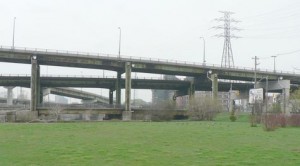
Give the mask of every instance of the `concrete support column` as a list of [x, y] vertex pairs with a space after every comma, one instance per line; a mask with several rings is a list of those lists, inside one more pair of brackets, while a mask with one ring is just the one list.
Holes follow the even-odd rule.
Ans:
[[110, 89], [109, 92], [109, 104], [112, 105], [113, 105], [113, 90]]
[[40, 70], [38, 62], [36, 56], [32, 56], [31, 61], [31, 94], [30, 109], [31, 111], [35, 111], [37, 110], [37, 106], [40, 100], [39, 98], [40, 92], [40, 84], [39, 86], [40, 80]]
[[125, 83], [125, 110], [122, 115], [122, 119], [125, 120], [131, 120], [131, 113], [132, 115], [131, 110], [131, 64], [130, 62], [126, 62], [125, 65], [125, 72], [126, 76]]
[[117, 72], [117, 76], [115, 88], [116, 90], [116, 105], [119, 106], [121, 105], [121, 72]]
[[188, 93], [189, 95], [189, 99], [190, 101], [194, 99], [195, 93], [195, 83], [194, 78], [190, 81], [190, 85]]
[[12, 104], [13, 106], [13, 88], [15, 87], [10, 86], [9, 87], [5, 87], [7, 90], [7, 105], [11, 106]]
[[290, 93], [290, 89], [289, 88], [285, 88], [283, 89], [282, 90], [282, 95], [283, 107], [283, 111], [285, 114], [289, 114], [290, 112], [289, 108], [288, 110], [289, 107], [288, 106]]
[[211, 74], [212, 86], [212, 96], [213, 100], [217, 100], [218, 96], [218, 78], [217, 74]]
[[40, 82], [40, 67], [38, 63], [37, 77], [37, 81], [36, 79], [37, 85], [37, 95], [38, 93], [37, 98], [37, 105], [41, 104], [43, 101], [43, 96], [42, 92], [43, 94]]

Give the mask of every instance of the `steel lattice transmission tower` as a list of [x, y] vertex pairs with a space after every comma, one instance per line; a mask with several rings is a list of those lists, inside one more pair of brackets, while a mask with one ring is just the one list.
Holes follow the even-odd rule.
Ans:
[[231, 23], [236, 23], [241, 22], [230, 17], [233, 12], [227, 11], [219, 11], [219, 12], [224, 14], [224, 16], [220, 18], [214, 19], [217, 21], [225, 23], [222, 25], [212, 27], [215, 29], [223, 29], [224, 31], [223, 33], [215, 35], [217, 37], [224, 37], [224, 43], [222, 56], [221, 67], [234, 67], [234, 60], [232, 50], [231, 42], [231, 38], [240, 38], [231, 33], [233, 31], [240, 30], [242, 30], [238, 28], [231, 25]]

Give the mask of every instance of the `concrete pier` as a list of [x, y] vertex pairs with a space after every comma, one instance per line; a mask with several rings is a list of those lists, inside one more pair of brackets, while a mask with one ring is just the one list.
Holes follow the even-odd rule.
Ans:
[[113, 103], [113, 90], [110, 89], [109, 92], [109, 104], [112, 105]]
[[13, 88], [15, 87], [11, 86], [7, 86], [9, 87], [5, 87], [7, 90], [7, 105], [12, 106], [13, 104]]
[[117, 78], [115, 87], [116, 91], [116, 104], [117, 106], [121, 106], [121, 72], [117, 72]]
[[40, 68], [37, 59], [37, 57], [33, 55], [31, 58], [31, 81], [30, 85], [31, 89], [31, 94], [30, 109], [31, 111], [35, 111], [37, 110], [37, 106], [40, 101], [40, 82]]
[[218, 96], [218, 78], [217, 74], [211, 74], [212, 88], [212, 98], [215, 100], [217, 100]]
[[122, 119], [125, 120], [131, 120], [132, 115], [131, 108], [131, 64], [130, 62], [126, 62], [125, 65], [125, 72], [126, 76], [125, 83], [125, 110], [122, 114]]
[[190, 86], [188, 90], [189, 98], [190, 101], [194, 99], [195, 93], [195, 84], [194, 77], [190, 82]]

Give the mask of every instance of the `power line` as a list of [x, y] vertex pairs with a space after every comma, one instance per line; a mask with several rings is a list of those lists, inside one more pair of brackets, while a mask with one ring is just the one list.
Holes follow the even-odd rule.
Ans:
[[[298, 7], [298, 5], [299, 7], [298, 2], [294, 3], [284, 6], [281, 6], [280, 8], [268, 11], [254, 15], [251, 16], [250, 14], [250, 16], [242, 17], [242, 19], [248, 19], [255, 18], [255, 19], [259, 17], [269, 16], [271, 15], [272, 17], [275, 12], [276, 14], [280, 12], [292, 11], [291, 10], [291, 7], [294, 7], [294, 9], [292, 9], [292, 10], [296, 9], [294, 10], [299, 11]], [[287, 9], [289, 10], [286, 10]]]
[[275, 56], [276, 57], [284, 55], [288, 55], [293, 54], [300, 52], [300, 49], [292, 51], [282, 53], [272, 54], [271, 54], [267, 56], [259, 57], [261, 60], [270, 59], [274, 57]]

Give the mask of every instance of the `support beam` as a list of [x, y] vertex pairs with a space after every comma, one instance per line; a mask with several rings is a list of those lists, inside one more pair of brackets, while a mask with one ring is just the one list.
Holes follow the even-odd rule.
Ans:
[[113, 105], [113, 90], [111, 88], [109, 91], [109, 104], [112, 105]]
[[40, 91], [39, 93], [40, 88], [39, 81], [39, 75], [40, 71], [39, 65], [37, 59], [37, 57], [33, 55], [31, 58], [31, 90], [31, 94], [30, 109], [31, 111], [35, 111], [37, 110], [37, 106], [39, 102], [40, 98], [39, 100]]
[[117, 76], [115, 88], [116, 90], [116, 104], [118, 107], [121, 106], [121, 72], [117, 72]]
[[217, 74], [211, 74], [212, 86], [212, 96], [213, 100], [217, 100], [218, 96], [218, 78]]
[[131, 111], [131, 64], [130, 62], [126, 62], [125, 65], [125, 72], [126, 76], [125, 81], [125, 110], [122, 115], [122, 119], [125, 120], [131, 120], [131, 116], [132, 112]]

